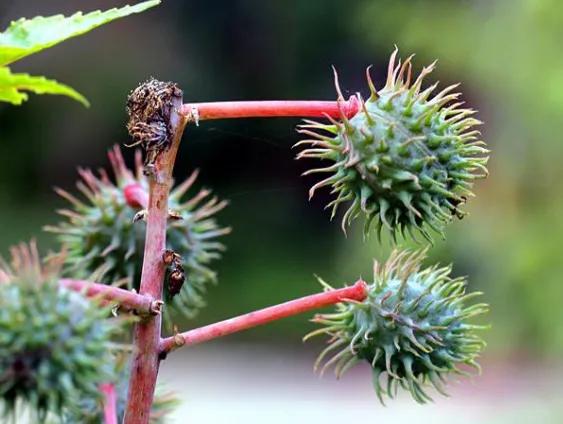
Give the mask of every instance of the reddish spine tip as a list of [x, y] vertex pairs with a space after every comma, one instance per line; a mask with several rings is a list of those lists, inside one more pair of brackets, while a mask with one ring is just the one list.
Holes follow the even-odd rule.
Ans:
[[362, 103], [358, 95], [352, 95], [349, 99], [345, 106], [345, 114], [347, 118], [350, 118], [357, 114], [361, 107]]
[[148, 204], [148, 194], [144, 188], [138, 183], [130, 183], [125, 186], [123, 190], [124, 197], [126, 202], [131, 208], [138, 209], [146, 209]]

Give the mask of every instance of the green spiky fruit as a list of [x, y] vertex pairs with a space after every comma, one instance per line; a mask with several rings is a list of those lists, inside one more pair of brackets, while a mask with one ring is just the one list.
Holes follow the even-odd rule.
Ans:
[[[342, 108], [341, 121], [324, 124], [309, 121], [301, 127], [301, 132], [313, 137], [297, 144], [311, 145], [299, 154], [297, 158], [316, 158], [335, 162], [327, 167], [310, 170], [304, 174], [329, 173], [328, 177], [314, 185], [309, 192], [311, 197], [319, 187], [330, 186], [336, 197], [329, 205], [333, 217], [340, 203], [350, 204], [341, 221], [343, 229], [362, 213], [366, 218], [364, 232], [366, 236], [374, 220], [378, 235], [383, 227], [387, 228], [394, 238], [398, 232], [405, 236], [405, 230], [414, 238], [415, 229], [431, 242], [430, 228], [443, 236], [444, 226], [455, 216], [462, 217], [465, 213], [458, 208], [470, 196], [473, 180], [486, 176], [487, 151], [479, 139], [479, 132], [472, 128], [480, 122], [471, 117], [476, 111], [461, 108], [462, 102], [456, 102], [461, 94], [452, 92], [458, 85], [451, 85], [432, 97], [437, 83], [422, 91], [422, 81], [434, 68], [434, 64], [424, 68], [416, 80], [411, 80], [411, 56], [403, 63], [395, 64], [396, 49], [390, 59], [386, 85], [380, 91], [376, 90], [367, 71], [371, 96], [364, 102], [359, 96], [351, 99], [359, 103], [358, 112], [348, 120]], [[344, 101], [336, 82], [340, 105]]]
[[464, 278], [450, 278], [451, 267], [432, 267], [421, 270], [421, 262], [425, 255], [426, 249], [417, 252], [395, 251], [384, 265], [374, 264], [374, 282], [368, 285], [368, 296], [364, 301], [338, 304], [336, 313], [317, 315], [312, 321], [324, 326], [310, 333], [306, 338], [321, 334], [330, 335], [329, 344], [319, 356], [315, 366], [320, 366], [328, 355], [334, 355], [322, 365], [322, 371], [334, 365], [337, 378], [360, 361], [366, 361], [371, 365], [374, 385], [377, 395], [383, 404], [384, 396], [394, 397], [399, 386], [409, 391], [417, 402], [423, 403], [431, 399], [425, 389], [425, 385], [431, 385], [444, 395], [445, 376], [451, 373], [466, 374], [465, 365], [480, 370], [476, 360], [485, 343], [475, 332], [488, 327], [469, 323], [468, 319], [487, 312], [487, 305], [480, 303], [467, 306], [467, 301], [482, 293], [477, 292], [466, 294]]
[[[66, 253], [65, 273], [75, 278], [86, 277], [110, 284], [126, 284], [130, 288], [139, 289], [146, 224], [142, 221], [134, 222], [135, 215], [142, 206], [126, 198], [125, 188], [134, 186], [142, 192], [148, 193], [148, 180], [143, 174], [140, 156], [137, 155], [135, 175], [126, 168], [119, 148], [115, 147], [108, 155], [116, 178], [115, 185], [103, 171], [98, 178], [89, 170], [79, 170], [82, 180], [76, 184], [87, 200], [81, 201], [65, 191], [59, 190], [60, 194], [72, 203], [73, 209], [59, 212], [68, 219], [55, 227], [45, 227], [49, 231], [57, 233]], [[220, 253], [225, 247], [214, 239], [231, 231], [220, 227], [212, 216], [225, 207], [227, 203], [214, 197], [209, 198], [210, 192], [202, 188], [193, 198], [185, 199], [184, 195], [191, 187], [197, 176], [196, 172], [170, 192], [169, 205], [171, 213], [167, 234], [167, 247], [180, 255], [185, 274], [185, 282], [177, 295], [170, 293], [170, 272], [164, 287], [164, 300], [171, 308], [164, 308], [165, 321], [170, 324], [170, 309], [191, 318], [205, 304], [203, 298], [206, 285], [216, 280], [216, 273], [208, 267], [211, 261], [220, 257]]]
[[66, 410], [75, 409], [79, 399], [83, 397], [99, 399], [98, 384], [113, 381], [112, 365], [114, 344], [111, 339], [120, 329], [119, 321], [108, 318], [109, 309], [75, 292], [70, 291], [58, 285], [58, 267], [42, 267], [35, 246], [22, 245], [12, 250], [12, 266], [0, 261], [0, 409], [7, 415], [17, 415], [17, 406], [23, 402], [36, 414], [38, 421], [43, 421], [49, 412], [60, 416]]

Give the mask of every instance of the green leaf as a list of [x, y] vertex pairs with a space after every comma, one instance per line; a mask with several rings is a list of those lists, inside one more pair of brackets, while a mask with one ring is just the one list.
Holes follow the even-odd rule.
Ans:
[[25, 73], [12, 73], [8, 67], [0, 67], [0, 101], [8, 102], [15, 105], [19, 105], [28, 99], [28, 95], [23, 91], [29, 91], [38, 94], [51, 94], [64, 95], [72, 98], [80, 102], [87, 107], [90, 105], [87, 99], [75, 90], [68, 86], [41, 76], [31, 76]]
[[69, 17], [58, 15], [47, 17], [36, 17], [32, 19], [23, 18], [12, 22], [6, 30], [0, 33], [0, 66], [7, 65], [24, 57], [55, 45], [65, 40], [85, 33], [110, 21], [143, 11], [159, 4], [161, 0], [150, 0], [131, 6], [127, 5], [122, 8], [116, 8], [103, 12], [98, 10], [84, 15], [80, 11]]

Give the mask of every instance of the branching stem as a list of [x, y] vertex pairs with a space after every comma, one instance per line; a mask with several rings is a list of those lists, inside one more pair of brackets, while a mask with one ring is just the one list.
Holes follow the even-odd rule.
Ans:
[[160, 351], [164, 354], [182, 346], [193, 345], [224, 336], [248, 329], [287, 317], [302, 313], [307, 311], [324, 307], [348, 300], [363, 301], [367, 295], [367, 284], [360, 279], [352, 286], [307, 296], [246, 314], [185, 332], [163, 339], [160, 344]]
[[331, 101], [242, 101], [216, 102], [183, 104], [181, 113], [188, 117], [189, 120], [197, 122], [205, 120], [239, 118], [266, 117], [287, 117], [320, 118], [327, 117], [336, 118], [340, 118], [342, 113], [347, 117], [351, 117], [357, 113], [360, 107], [360, 102], [356, 96], [351, 96], [349, 100]]
[[104, 399], [104, 406], [103, 410], [104, 416], [104, 424], [118, 424], [117, 417], [117, 408], [116, 406], [117, 402], [115, 388], [114, 384], [110, 383], [100, 385], [100, 391], [102, 392]]
[[[162, 259], [166, 246], [166, 236], [168, 212], [168, 197], [172, 182], [172, 175], [173, 167], [181, 137], [187, 121], [185, 117], [177, 112], [181, 106], [181, 98], [174, 98], [170, 120], [170, 125], [172, 129], [172, 138], [169, 147], [157, 156], [154, 163], [153, 173], [149, 180], [149, 194], [146, 237], [139, 294], [150, 296], [161, 300], [165, 273], [165, 265]], [[134, 332], [134, 341], [135, 351], [133, 359], [124, 424], [148, 424], [159, 367], [159, 347], [161, 332], [161, 315], [154, 315], [136, 324]]]
[[159, 312], [160, 308], [159, 303], [149, 296], [139, 294], [126, 290], [120, 288], [83, 280], [61, 279], [59, 281], [60, 285], [72, 290], [84, 293], [87, 297], [96, 297], [108, 302], [117, 303], [123, 308], [135, 311], [140, 315], [151, 315]]
[[[134, 208], [146, 208], [147, 224], [140, 289], [140, 295], [161, 301], [165, 272], [165, 265], [162, 258], [166, 247], [166, 236], [168, 212], [168, 198], [172, 183], [172, 171], [179, 143], [186, 123], [213, 119], [255, 117], [317, 117], [336, 118], [351, 117], [360, 109], [360, 99], [354, 95], [347, 101], [340, 97], [338, 101], [262, 101], [224, 102], [183, 104], [180, 98], [174, 98], [169, 122], [172, 136], [170, 146], [157, 154], [152, 165], [148, 196], [142, 186], [132, 183], [124, 187], [124, 194], [128, 205]], [[305, 297], [244, 315], [184, 333], [169, 338], [161, 339], [161, 314], [145, 316], [143, 320], [135, 325], [134, 336], [135, 353], [133, 357], [124, 424], [148, 424], [150, 415], [160, 360], [168, 352], [182, 345], [199, 343], [313, 309], [319, 308], [346, 300], [363, 300], [367, 292], [364, 281], [359, 281], [353, 286]]]

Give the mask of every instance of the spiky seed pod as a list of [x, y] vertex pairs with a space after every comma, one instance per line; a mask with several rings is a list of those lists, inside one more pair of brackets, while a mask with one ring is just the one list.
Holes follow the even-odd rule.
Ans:
[[37, 421], [43, 421], [49, 412], [60, 416], [64, 411], [77, 408], [78, 399], [85, 397], [99, 400], [98, 384], [114, 380], [111, 364], [114, 346], [112, 339], [121, 328], [118, 320], [109, 318], [109, 309], [77, 293], [58, 286], [59, 270], [57, 266], [42, 266], [35, 245], [13, 247], [11, 266], [0, 260], [0, 409], [7, 415], [17, 415], [17, 406], [23, 401], [37, 416]]
[[171, 142], [172, 132], [170, 125], [170, 117], [174, 99], [182, 99], [182, 90], [173, 82], [164, 82], [151, 78], [138, 86], [129, 95], [126, 108], [129, 118], [127, 129], [133, 140], [132, 146], [141, 144], [147, 153], [145, 165], [152, 164], [159, 152], [168, 148]]
[[[109, 284], [125, 285], [129, 288], [139, 289], [146, 226], [143, 220], [133, 223], [139, 204], [134, 208], [127, 204], [123, 188], [136, 184], [148, 194], [148, 178], [143, 174], [140, 153], [136, 157], [136, 174], [127, 169], [119, 148], [115, 147], [108, 154], [116, 180], [114, 184], [103, 170], [98, 178], [89, 170], [79, 169], [81, 179], [76, 185], [85, 197], [83, 201], [63, 190], [56, 191], [72, 204], [72, 208], [59, 211], [67, 220], [54, 227], [49, 225], [46, 230], [56, 233], [66, 252], [65, 274], [74, 278], [88, 278]], [[230, 228], [220, 228], [213, 216], [227, 205], [227, 201], [219, 201], [217, 197], [210, 197], [210, 190], [202, 189], [190, 198], [185, 198], [185, 194], [193, 185], [197, 177], [197, 170], [185, 181], [172, 190], [169, 199], [169, 206], [174, 219], [170, 219], [167, 232], [167, 247], [180, 256], [185, 273], [185, 281], [176, 297], [169, 292], [170, 282], [170, 272], [164, 287], [164, 299], [169, 307], [164, 309], [166, 323], [170, 324], [170, 308], [190, 318], [204, 305], [203, 295], [208, 284], [216, 281], [216, 273], [208, 267], [212, 261], [219, 258], [225, 247], [214, 239], [230, 232]]]
[[[411, 76], [411, 58], [396, 64], [397, 49], [390, 58], [386, 85], [377, 92], [367, 70], [367, 75], [371, 96], [365, 101], [359, 97], [361, 106], [356, 114], [348, 120], [342, 110], [340, 123], [331, 119], [330, 125], [309, 121], [300, 126], [300, 132], [312, 137], [297, 144], [310, 146], [301, 152], [297, 157], [328, 160], [334, 163], [327, 167], [309, 170], [303, 174], [325, 173], [332, 174], [314, 185], [310, 191], [311, 198], [317, 189], [330, 185], [336, 198], [328, 204], [333, 218], [339, 205], [348, 202], [349, 206], [342, 218], [343, 231], [358, 215], [365, 215], [364, 235], [368, 234], [374, 220], [379, 235], [383, 227], [388, 228], [394, 239], [398, 231], [405, 237], [405, 229], [414, 239], [415, 229], [431, 242], [430, 228], [443, 236], [443, 228], [455, 216], [462, 217], [465, 213], [458, 208], [471, 194], [472, 181], [486, 176], [487, 150], [483, 147], [484, 142], [479, 140], [480, 133], [472, 128], [480, 122], [472, 117], [474, 110], [461, 108], [462, 102], [456, 102], [461, 94], [453, 92], [457, 85], [450, 86], [431, 97], [438, 84], [422, 89], [423, 79], [434, 70], [434, 64], [424, 68], [414, 82]], [[335, 79], [339, 102], [344, 102], [335, 73]]]
[[317, 315], [312, 321], [324, 326], [306, 335], [305, 339], [316, 335], [325, 334], [329, 335], [328, 345], [319, 356], [315, 364], [316, 368], [322, 365], [321, 372], [334, 365], [337, 378], [360, 361], [367, 361], [372, 367], [373, 382], [378, 397], [383, 404], [385, 395], [395, 397], [399, 385], [409, 391], [417, 402], [423, 403], [431, 399], [425, 389], [425, 385], [432, 385], [442, 394], [446, 394], [443, 387], [446, 375], [452, 373], [467, 374], [464, 365], [480, 370], [476, 360], [485, 343], [475, 332], [488, 327], [469, 323], [469, 319], [486, 312], [488, 307], [483, 303], [468, 305], [468, 301], [481, 293], [477, 292], [466, 294], [464, 278], [450, 278], [451, 267], [433, 267], [420, 269], [426, 250], [412, 252], [395, 250], [385, 264], [374, 263], [374, 281], [370, 284], [367, 298], [362, 302], [339, 303], [335, 313]]

